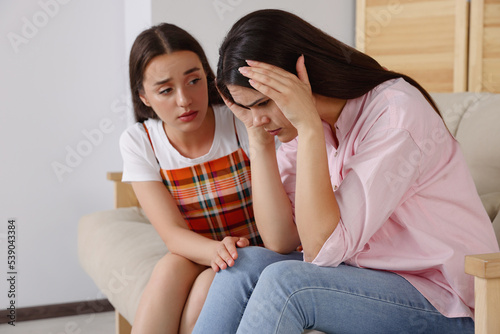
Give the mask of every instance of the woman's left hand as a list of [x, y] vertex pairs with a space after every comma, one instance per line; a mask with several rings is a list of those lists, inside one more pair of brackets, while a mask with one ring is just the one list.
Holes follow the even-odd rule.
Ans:
[[249, 246], [249, 242], [248, 238], [227, 236], [221, 241], [217, 245], [214, 249], [213, 253], [211, 256], [212, 260], [210, 265], [212, 269], [216, 272], [226, 269], [234, 265], [235, 261], [238, 257], [237, 248], [241, 248]]
[[309, 81], [307, 72], [304, 61], [303, 55], [298, 58], [296, 66], [298, 76], [284, 70], [276, 66], [260, 62], [248, 60], [247, 62], [249, 66], [240, 68], [240, 73], [250, 79], [249, 82], [254, 88], [274, 101], [286, 117], [299, 132], [301, 127], [305, 127], [317, 124], [320, 119], [315, 105], [315, 101]]

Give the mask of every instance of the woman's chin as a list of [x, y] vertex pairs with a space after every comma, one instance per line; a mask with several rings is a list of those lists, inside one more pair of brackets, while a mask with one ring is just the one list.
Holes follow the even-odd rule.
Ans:
[[293, 131], [293, 133], [286, 131], [284, 131], [277, 136], [278, 140], [282, 143], [287, 143], [295, 139], [298, 135], [299, 134], [295, 131]]

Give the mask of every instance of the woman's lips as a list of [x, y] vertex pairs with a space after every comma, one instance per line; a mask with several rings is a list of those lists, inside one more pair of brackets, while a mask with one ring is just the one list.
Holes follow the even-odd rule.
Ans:
[[185, 113], [184, 113], [180, 116], [179, 117], [180, 120], [184, 122], [189, 122], [196, 118], [196, 117], [198, 113], [197, 111], [189, 111]]
[[279, 134], [279, 132], [283, 129], [281, 128], [277, 128], [279, 129], [270, 130], [266, 130], [270, 135], [275, 136]]

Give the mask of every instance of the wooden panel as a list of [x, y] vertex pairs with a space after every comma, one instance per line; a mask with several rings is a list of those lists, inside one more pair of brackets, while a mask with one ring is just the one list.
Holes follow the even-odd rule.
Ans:
[[108, 180], [114, 181], [115, 185], [115, 208], [128, 207], [134, 206], [141, 207], [136, 197], [132, 187], [130, 184], [121, 182], [122, 172], [109, 172], [107, 175]]
[[381, 65], [389, 69], [407, 74], [415, 79], [431, 92], [456, 92], [465, 91], [467, 87], [468, 0], [401, 0], [396, 2], [389, 0], [357, 0], [356, 23], [356, 47], [360, 50], [375, 58]]
[[483, 38], [483, 52], [482, 85], [482, 91], [492, 92], [493, 93], [500, 93], [500, 0], [485, 0], [484, 3]]
[[472, 0], [471, 4], [470, 29], [469, 72], [469, 91], [484, 92], [500, 93], [500, 0]]

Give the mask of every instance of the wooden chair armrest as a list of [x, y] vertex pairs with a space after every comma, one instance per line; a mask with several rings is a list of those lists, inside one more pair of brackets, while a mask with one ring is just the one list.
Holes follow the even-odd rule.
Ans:
[[132, 187], [130, 184], [121, 182], [122, 176], [122, 172], [107, 172], [107, 179], [113, 181], [115, 185], [115, 208], [119, 208], [135, 206], [140, 207], [140, 205], [136, 197]]
[[107, 178], [108, 180], [121, 182], [123, 172], [108, 172], [107, 174]]
[[472, 255], [466, 256], [465, 261], [465, 269], [466, 273], [477, 277], [486, 278], [484, 279], [493, 278], [500, 278], [500, 253], [487, 253], [489, 254]]
[[500, 333], [500, 317], [498, 317], [498, 310], [500, 310], [500, 253], [492, 253], [488, 254], [472, 255], [465, 257], [465, 273], [475, 276], [474, 282], [475, 288], [475, 334], [487, 334]]

